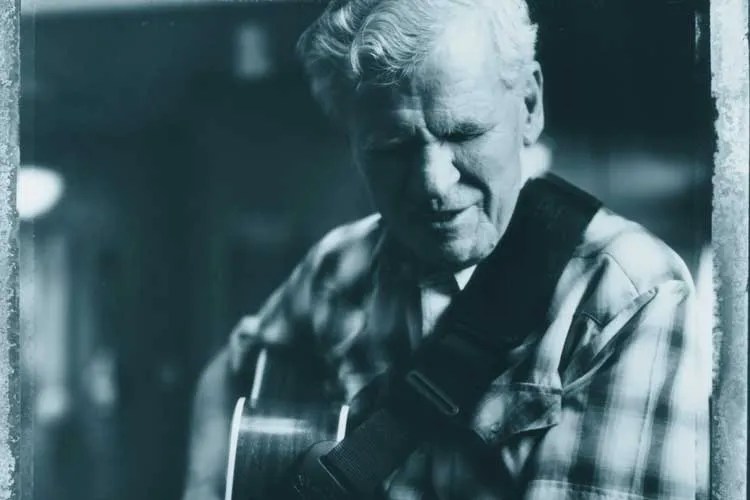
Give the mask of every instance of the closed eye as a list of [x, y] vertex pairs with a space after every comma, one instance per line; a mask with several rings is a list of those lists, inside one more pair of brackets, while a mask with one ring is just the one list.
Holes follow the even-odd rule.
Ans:
[[459, 143], [465, 142], [481, 137], [486, 133], [483, 131], [480, 132], [455, 132], [447, 135], [445, 138], [448, 142]]
[[457, 127], [449, 131], [443, 135], [444, 140], [455, 143], [460, 143], [469, 141], [480, 137], [487, 133], [492, 127], [479, 126], [475, 124], [462, 124]]

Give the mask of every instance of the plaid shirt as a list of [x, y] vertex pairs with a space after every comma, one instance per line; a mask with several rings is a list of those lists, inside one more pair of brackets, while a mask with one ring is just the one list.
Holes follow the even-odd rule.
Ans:
[[[513, 355], [511, 366], [492, 383], [473, 417], [473, 429], [497, 455], [493, 465], [457, 445], [436, 441], [425, 444], [386, 482], [389, 499], [433, 498], [494, 499], [692, 498], [705, 496], [708, 458], [706, 441], [709, 380], [708, 332], [700, 331], [695, 320], [694, 291], [690, 275], [678, 255], [639, 226], [602, 208], [595, 216], [559, 280], [543, 331], [535, 332]], [[239, 371], [249, 362], [249, 346], [256, 342], [290, 343], [307, 336], [338, 375], [338, 381], [347, 401], [429, 332], [421, 331], [427, 315], [437, 316], [450, 300], [450, 292], [429, 294], [430, 279], [419, 278], [391, 242], [379, 216], [375, 215], [336, 229], [320, 241], [255, 316], [245, 318], [232, 333], [229, 346], [232, 368]], [[453, 289], [464, 286], [467, 272], [453, 278]]]

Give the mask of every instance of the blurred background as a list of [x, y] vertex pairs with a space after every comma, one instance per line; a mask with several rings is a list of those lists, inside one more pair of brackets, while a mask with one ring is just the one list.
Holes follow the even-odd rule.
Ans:
[[[218, 0], [22, 0], [21, 167], [18, 196], [21, 218], [21, 299], [26, 435], [32, 443], [21, 466], [30, 484], [24, 499], [59, 500], [178, 499], [182, 490], [191, 393], [202, 366], [217, 351], [240, 316], [255, 310], [315, 240], [336, 225], [372, 211], [366, 191], [349, 162], [345, 145], [314, 105], [292, 51], [297, 37], [322, 9], [324, 2], [230, 2]], [[549, 168], [601, 197], [611, 208], [642, 223], [681, 253], [703, 290], [711, 288], [705, 249], [709, 239], [713, 107], [710, 95], [707, 1], [671, 0], [537, 0], [530, 6], [540, 29], [539, 56], [545, 76], [546, 133], [528, 160], [540, 168]]]

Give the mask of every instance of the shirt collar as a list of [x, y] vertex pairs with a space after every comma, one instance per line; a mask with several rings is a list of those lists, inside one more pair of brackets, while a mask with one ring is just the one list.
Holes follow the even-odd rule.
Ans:
[[477, 266], [473, 265], [456, 272], [454, 275], [456, 282], [459, 288], [459, 290], [463, 290], [472, 276]]
[[422, 276], [418, 279], [418, 283], [421, 288], [430, 288], [438, 286], [444, 286], [450, 282], [450, 286], [459, 291], [463, 290], [472, 276], [476, 268], [476, 265], [472, 265], [454, 273], [439, 273]]

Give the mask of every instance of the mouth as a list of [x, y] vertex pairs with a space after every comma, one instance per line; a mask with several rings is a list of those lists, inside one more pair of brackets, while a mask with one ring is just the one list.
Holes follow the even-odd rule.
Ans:
[[428, 211], [421, 214], [422, 219], [429, 227], [436, 229], [449, 229], [458, 224], [460, 216], [467, 211], [471, 207], [464, 207], [464, 208], [448, 210]]
[[429, 212], [425, 214], [425, 218], [428, 222], [433, 223], [437, 223], [448, 222], [456, 218], [464, 209], [460, 209], [456, 210], [447, 210], [435, 211]]

